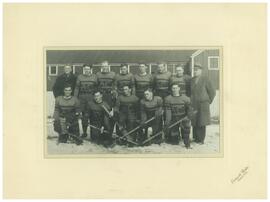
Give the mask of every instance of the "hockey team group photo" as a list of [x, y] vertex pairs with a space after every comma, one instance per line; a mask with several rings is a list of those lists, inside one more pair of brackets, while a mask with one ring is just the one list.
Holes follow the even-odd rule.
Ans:
[[91, 50], [45, 49], [46, 59], [46, 149], [48, 154], [192, 154], [216, 154], [220, 153], [221, 136], [220, 131], [220, 84], [221, 52], [220, 48], [194, 49], [166, 49], [152, 50], [145, 49], [135, 50]]

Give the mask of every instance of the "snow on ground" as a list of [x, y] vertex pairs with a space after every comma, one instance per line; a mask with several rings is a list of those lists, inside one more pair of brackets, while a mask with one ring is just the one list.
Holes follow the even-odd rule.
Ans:
[[121, 146], [117, 145], [111, 148], [106, 148], [100, 145], [93, 144], [89, 141], [84, 141], [83, 145], [76, 146], [78, 145], [71, 143], [67, 144], [63, 143], [57, 144], [57, 134], [53, 130], [52, 122], [48, 122], [47, 125], [48, 136], [47, 143], [47, 153], [50, 154], [219, 154], [219, 125], [211, 125], [207, 127], [207, 133], [204, 145], [200, 145], [193, 142], [191, 144], [192, 149], [187, 150], [184, 146], [182, 140], [179, 145], [172, 145], [164, 143], [160, 145], [154, 144], [149, 146], [139, 147], [131, 147]]

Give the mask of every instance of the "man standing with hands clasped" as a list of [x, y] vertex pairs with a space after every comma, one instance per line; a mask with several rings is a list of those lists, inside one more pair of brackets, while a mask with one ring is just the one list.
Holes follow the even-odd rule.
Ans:
[[72, 89], [72, 94], [70, 95], [73, 95], [77, 77], [72, 73], [72, 66], [70, 64], [66, 64], [64, 68], [64, 73], [60, 75], [57, 77], [52, 89], [53, 89], [53, 93], [55, 98], [57, 98], [59, 96], [63, 96], [64, 94], [64, 89], [66, 85], [70, 85]]
[[193, 138], [195, 142], [200, 144], [204, 144], [205, 137], [206, 133], [206, 125], [210, 125], [210, 105], [212, 102], [215, 96], [215, 91], [211, 83], [207, 77], [203, 76], [202, 75], [202, 66], [199, 64], [195, 64], [194, 67], [194, 76], [191, 81], [191, 101], [193, 109], [198, 112], [197, 113], [192, 120], [193, 132]]

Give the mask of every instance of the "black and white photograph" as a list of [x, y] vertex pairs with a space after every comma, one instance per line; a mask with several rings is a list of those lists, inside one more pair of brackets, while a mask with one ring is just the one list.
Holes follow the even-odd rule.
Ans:
[[168, 49], [120, 49], [85, 50], [75, 49], [46, 49], [46, 109], [47, 113], [46, 120], [46, 148], [48, 155], [52, 154], [220, 154], [221, 150], [220, 115], [220, 84], [221, 48], [206, 49], [186, 48]]
[[3, 135], [3, 198], [8, 199], [107, 199], [180, 200], [195, 199], [267, 199], [267, 152], [268, 148], [267, 135], [267, 72], [267, 16], [268, 3], [173, 3], [134, 3], [62, 3], [10, 3], [3, 5]]

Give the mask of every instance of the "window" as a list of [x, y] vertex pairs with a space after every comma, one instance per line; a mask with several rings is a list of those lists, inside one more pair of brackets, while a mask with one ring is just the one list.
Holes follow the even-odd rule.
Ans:
[[74, 64], [72, 67], [72, 73], [75, 74], [76, 72], [76, 66]]
[[77, 74], [78, 75], [83, 73], [83, 66], [82, 68], [83, 64], [76, 64], [72, 66], [72, 70], [73, 74]]
[[110, 71], [117, 73], [117, 74], [120, 73], [120, 69], [121, 65], [120, 63], [109, 63], [110, 69]]
[[219, 56], [209, 56], [208, 59], [208, 69], [211, 70], [219, 70]]
[[[102, 70], [101, 68], [101, 64], [94, 64], [93, 67], [94, 70], [95, 68], [96, 72], [98, 72]], [[111, 64], [109, 64], [109, 71], [111, 71]]]
[[177, 64], [170, 63], [172, 64], [167, 64], [167, 71], [172, 72], [170, 73], [175, 74], [175, 66], [176, 68]]
[[58, 74], [58, 66], [56, 65], [49, 65], [49, 76], [57, 76]]

